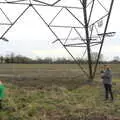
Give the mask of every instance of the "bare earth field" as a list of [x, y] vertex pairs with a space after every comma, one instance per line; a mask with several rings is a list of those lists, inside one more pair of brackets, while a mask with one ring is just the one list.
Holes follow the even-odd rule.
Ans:
[[[99, 69], [95, 79], [93, 83], [89, 84], [86, 83], [87, 78], [83, 74], [77, 65], [65, 64], [0, 64], [0, 78], [4, 83], [6, 87], [6, 96], [3, 102], [3, 108], [0, 112], [0, 120], [120, 120], [120, 64], [115, 64], [111, 66], [113, 73], [113, 91], [115, 99], [113, 102], [109, 101], [104, 101], [104, 91], [99, 74]], [[83, 66], [86, 68], [86, 65]]]

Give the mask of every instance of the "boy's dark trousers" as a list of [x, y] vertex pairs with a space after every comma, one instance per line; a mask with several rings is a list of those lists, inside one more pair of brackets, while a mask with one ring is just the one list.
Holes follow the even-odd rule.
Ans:
[[111, 97], [111, 100], [113, 100], [112, 85], [110, 84], [104, 84], [105, 92], [105, 99], [107, 100], [109, 97], [109, 93]]
[[2, 109], [2, 100], [0, 98], [0, 109]]

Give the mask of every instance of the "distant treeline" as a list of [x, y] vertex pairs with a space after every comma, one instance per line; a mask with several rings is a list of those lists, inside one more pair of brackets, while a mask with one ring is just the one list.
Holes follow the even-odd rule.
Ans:
[[[86, 59], [80, 59], [76, 58], [76, 60], [76, 61], [72, 60], [73, 59], [67, 59], [63, 57], [64, 58], [59, 58], [55, 59], [48, 57], [44, 58], [40, 58], [32, 59], [32, 58], [21, 55], [16, 55], [13, 53], [9, 54], [11, 55], [4, 56], [0, 56], [0, 63], [2, 64], [7, 63], [11, 63], [22, 64], [20, 63], [27, 64], [76, 64], [76, 62], [77, 61], [78, 63], [80, 62], [80, 63], [84, 64], [88, 63], [88, 60]], [[113, 61], [109, 61], [109, 63], [120, 63], [120, 61], [119, 61], [115, 59], [111, 60]], [[94, 53], [92, 56], [92, 62], [94, 63], [96, 60], [96, 56]], [[103, 55], [100, 59], [100, 63], [108, 63], [108, 60], [107, 62], [101, 58], [103, 58]]]
[[[75, 64], [76, 62], [75, 61], [71, 59], [61, 58], [54, 59], [49, 57], [43, 58], [39, 58], [33, 59], [29, 57], [27, 57], [20, 55], [18, 55], [14, 56], [16, 55], [12, 56], [14, 55], [10, 56], [11, 55], [5, 57], [1, 56], [0, 57], [0, 62], [1, 64], [6, 63], [14, 63], [18, 64], [22, 63], [25, 64], [23, 63], [28, 64]], [[85, 63], [88, 61], [83, 60], [79, 60], [82, 62], [80, 63]]]

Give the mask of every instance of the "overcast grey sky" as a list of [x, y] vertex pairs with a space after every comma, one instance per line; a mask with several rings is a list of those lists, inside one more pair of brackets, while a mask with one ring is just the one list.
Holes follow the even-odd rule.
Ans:
[[[18, 21], [10, 30], [5, 36], [8, 40], [9, 38], [9, 42], [0, 41], [0, 55], [5, 55], [10, 53], [13, 52], [17, 54], [20, 54], [35, 58], [38, 57], [54, 57], [52, 58], [62, 57], [71, 58], [69, 54], [66, 51], [61, 45], [59, 42], [57, 42], [53, 44], [51, 43], [56, 39], [55, 37], [43, 22], [39, 17], [34, 11], [33, 9], [29, 9]], [[119, 13], [120, 9], [120, 0], [115, 0], [112, 13], [111, 16], [108, 29], [109, 32], [116, 32], [116, 34], [114, 37], [108, 38], [105, 41], [103, 48], [102, 53], [105, 57], [105, 59], [111, 59], [115, 56], [119, 56], [120, 58], [120, 17]], [[0, 6], [2, 8], [3, 8], [8, 16], [10, 16], [11, 20], [14, 19], [15, 15], [13, 14], [17, 14], [17, 10], [20, 11], [18, 10], [22, 11], [23, 8], [17, 6], [17, 8], [13, 7], [15, 6], [11, 6], [10, 9], [8, 9], [9, 7], [1, 5]], [[37, 8], [40, 13], [46, 18], [47, 22], [50, 22], [50, 19], [48, 18], [52, 18], [54, 15], [54, 9], [50, 11], [49, 12], [49, 8], [46, 8], [46, 7], [41, 9], [43, 10], [42, 12], [40, 8]], [[81, 49], [74, 49], [72, 48], [71, 52], [76, 56], [80, 56], [82, 55], [80, 51], [84, 51]], [[63, 15], [60, 19], [59, 17], [60, 24], [64, 24], [62, 23], [68, 24], [70, 23], [70, 19], [69, 18], [69, 22], [65, 23], [65, 17], [63, 13]], [[61, 38], [63, 38], [66, 36], [67, 30], [60, 30], [63, 32], [58, 31], [56, 31], [60, 33]], [[100, 14], [101, 11], [96, 11], [95, 14]], [[72, 0], [69, 0], [69, 4], [71, 3], [72, 5]], [[94, 52], [98, 50], [96, 49], [92, 50], [94, 51]], [[45, 17], [43, 13], [45, 13], [46, 16]], [[1, 15], [0, 18], [3, 18]], [[74, 34], [73, 37], [75, 37]], [[108, 1], [110, 0], [105, 0]]]

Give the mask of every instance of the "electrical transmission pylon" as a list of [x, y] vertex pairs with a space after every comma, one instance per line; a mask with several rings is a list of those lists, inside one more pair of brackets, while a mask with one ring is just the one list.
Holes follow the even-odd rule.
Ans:
[[[105, 37], [109, 37], [113, 36], [116, 32], [107, 32], [108, 25], [113, 5], [114, 1], [115, 0], [0, 0], [0, 24], [1, 28], [5, 28], [0, 31], [0, 39], [4, 38], [6, 34], [28, 10], [28, 9], [32, 8], [34, 11], [45, 24], [53, 34], [56, 38], [56, 40], [52, 42], [54, 43], [57, 41], [59, 41], [65, 49], [75, 61], [83, 72], [88, 78], [89, 80], [93, 80], [95, 76], [101, 53]], [[69, 48], [82, 48], [85, 50], [82, 54], [86, 54], [88, 62], [88, 69], [87, 72], [81, 64], [81, 61], [75, 58], [74, 54], [70, 52]], [[96, 46], [98, 54], [96, 58], [93, 65], [92, 55], [92, 51]], [[14, 15], [14, 12], [10, 12], [14, 7], [18, 12], [20, 8], [21, 9], [22, 9], [19, 13]], [[62, 36], [66, 30], [69, 31], [66, 35], [66, 37], [62, 38]], [[46, 17], [47, 16], [51, 17], [50, 18], [50, 19]], [[74, 38], [73, 38], [72, 34], [74, 34]]]

